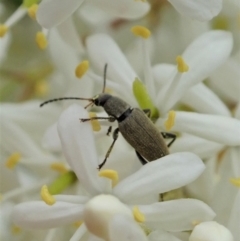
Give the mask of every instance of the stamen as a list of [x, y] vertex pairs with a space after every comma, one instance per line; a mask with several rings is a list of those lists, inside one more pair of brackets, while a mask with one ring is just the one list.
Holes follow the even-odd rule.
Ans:
[[167, 131], [168, 129], [168, 131], [174, 126], [175, 122], [176, 112], [174, 111], [169, 111], [168, 115], [168, 119], [166, 120], [164, 124], [166, 128]]
[[62, 174], [69, 172], [68, 171], [68, 170], [64, 164], [63, 163], [55, 162], [56, 163], [52, 163], [50, 167], [51, 167], [51, 169], [56, 171]]
[[138, 103], [142, 110], [143, 109], [149, 109], [151, 114], [150, 117], [154, 119], [155, 117], [156, 119], [159, 117], [159, 113], [157, 108], [155, 107], [153, 102], [149, 94], [145, 85], [137, 78], [136, 77], [133, 83], [133, 87], [132, 85], [134, 95]]
[[16, 226], [12, 226], [12, 233], [15, 235], [19, 234], [20, 232], [21, 234], [22, 229], [21, 231], [20, 227]]
[[43, 187], [42, 185], [41, 192], [41, 197], [44, 202], [49, 205], [53, 205], [56, 201], [54, 197], [50, 194], [48, 189], [46, 185], [44, 185]]
[[[98, 120], [96, 118], [95, 120], [91, 120], [91, 123], [93, 131], [97, 131], [96, 132], [101, 130], [101, 126]], [[90, 118], [97, 117], [96, 113], [92, 112], [89, 112], [89, 116]]]
[[105, 87], [104, 92], [105, 93], [112, 94], [113, 92], [114, 91], [110, 88]]
[[194, 221], [191, 222], [191, 223], [194, 227], [202, 222], [196, 220]]
[[77, 78], [81, 78], [87, 71], [89, 68], [89, 61], [85, 61], [87, 60], [83, 61], [77, 66], [75, 70], [75, 74]]
[[0, 37], [4, 37], [8, 30], [8, 27], [5, 25], [4, 24], [0, 24]]
[[75, 183], [77, 180], [77, 178], [74, 172], [70, 171], [67, 172], [59, 176], [50, 184], [48, 189], [51, 194], [54, 195], [62, 193], [63, 191], [71, 185]]
[[38, 96], [43, 96], [47, 94], [49, 90], [49, 86], [47, 81], [45, 80], [40, 80], [42, 81], [37, 81], [37, 83], [35, 85], [35, 94]]
[[145, 221], [145, 217], [143, 213], [141, 213], [141, 212], [137, 206], [134, 206], [133, 209], [133, 214], [135, 221], [142, 223]]
[[176, 60], [177, 62], [178, 71], [181, 73], [187, 72], [189, 70], [189, 66], [185, 63], [184, 59], [180, 56], [177, 56]]
[[132, 33], [136, 35], [137, 36], [141, 37], [145, 39], [149, 38], [149, 37], [151, 34], [150, 30], [145, 27], [141, 26], [137, 25], [139, 26], [135, 26], [131, 28]]
[[46, 37], [43, 32], [37, 32], [36, 37], [36, 42], [39, 48], [43, 50], [46, 49], [46, 48], [48, 44]]
[[38, 4], [33, 4], [32, 6], [28, 8], [28, 13], [29, 17], [33, 19], [34, 20], [36, 20], [36, 15], [38, 8]]
[[223, 16], [217, 16], [217, 17], [213, 19], [212, 24], [212, 28], [215, 29], [228, 30], [229, 28], [229, 21], [227, 17], [222, 15]]
[[16, 152], [17, 153], [13, 153], [7, 160], [5, 164], [7, 168], [12, 169], [14, 168], [19, 161], [21, 157], [21, 154]]
[[23, 0], [23, 6], [27, 8], [31, 7], [33, 5], [38, 3], [40, 1], [38, 0]]
[[235, 184], [235, 186], [240, 188], [240, 178], [231, 178], [230, 181], [234, 186]]
[[119, 179], [118, 174], [116, 171], [108, 169], [104, 170], [99, 171], [99, 174], [97, 174], [101, 177], [105, 177], [108, 178], [112, 180], [112, 185], [113, 187], [117, 184]]
[[83, 223], [83, 221], [77, 221], [76, 223], [75, 221], [73, 225], [77, 228], [80, 227]]

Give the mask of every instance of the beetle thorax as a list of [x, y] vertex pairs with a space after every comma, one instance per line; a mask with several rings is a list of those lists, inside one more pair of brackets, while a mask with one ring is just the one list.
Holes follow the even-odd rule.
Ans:
[[109, 98], [103, 106], [104, 110], [106, 111], [109, 116], [112, 116], [118, 119], [126, 110], [130, 108], [130, 107], [126, 102], [121, 99], [117, 97], [111, 96], [111, 98]]

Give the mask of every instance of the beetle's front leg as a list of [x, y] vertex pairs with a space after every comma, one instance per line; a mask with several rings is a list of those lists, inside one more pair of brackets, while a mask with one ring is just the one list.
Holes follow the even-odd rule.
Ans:
[[111, 122], [114, 122], [116, 119], [114, 117], [110, 116], [108, 117], [94, 117], [88, 118], [80, 119], [81, 122], [84, 122], [94, 120], [107, 120]]
[[104, 161], [100, 164], [98, 169], [100, 170], [106, 162], [108, 157], [109, 157], [110, 154], [115, 143], [118, 138], [119, 128], [116, 128], [113, 133], [113, 141], [106, 154]]

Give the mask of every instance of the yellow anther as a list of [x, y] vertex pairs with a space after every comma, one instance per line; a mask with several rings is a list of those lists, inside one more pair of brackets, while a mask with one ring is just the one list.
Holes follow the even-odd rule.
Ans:
[[[96, 132], [101, 130], [101, 126], [98, 120], [97, 119], [93, 119], [92, 121], [91, 119], [91, 123], [93, 131], [97, 131]], [[94, 118], [97, 117], [96, 113], [92, 112], [89, 112], [89, 116], [90, 118]]]
[[29, 17], [33, 19], [34, 20], [36, 20], [36, 15], [38, 8], [38, 4], [33, 4], [32, 6], [28, 8], [28, 13]]
[[232, 184], [238, 187], [240, 187], [240, 178], [231, 178], [230, 181]]
[[68, 170], [64, 164], [63, 163], [55, 162], [56, 163], [52, 163], [50, 167], [51, 167], [51, 169], [60, 173], [63, 174], [68, 172]]
[[7, 159], [7, 160], [5, 164], [7, 168], [12, 169], [14, 168], [19, 161], [21, 157], [20, 153], [16, 153], [18, 152], [14, 153]]
[[20, 227], [16, 226], [12, 226], [12, 233], [15, 235], [19, 234], [21, 231]]
[[37, 32], [36, 37], [36, 42], [39, 48], [43, 50], [46, 49], [46, 48], [48, 44], [46, 37], [43, 32]]
[[77, 221], [76, 223], [75, 221], [73, 225], [77, 228], [79, 227], [84, 223], [82, 221]]
[[118, 174], [116, 171], [108, 169], [104, 170], [99, 171], [99, 174], [97, 174], [101, 177], [105, 177], [108, 178], [112, 180], [112, 186], [115, 186], [118, 182], [119, 179]]
[[110, 88], [105, 87], [104, 92], [105, 93], [112, 94], [113, 92], [114, 91]]
[[43, 187], [42, 185], [41, 192], [41, 197], [44, 202], [49, 205], [53, 205], [56, 201], [54, 197], [50, 194], [47, 186], [45, 184]]
[[0, 24], [0, 37], [4, 37], [4, 36], [8, 30], [8, 27], [6, 25], [2, 24]]
[[83, 61], [77, 66], [75, 70], [75, 74], [77, 78], [81, 78], [87, 71], [89, 68], [89, 61], [85, 61], [87, 60]]
[[141, 26], [135, 26], [131, 28], [132, 33], [136, 35], [137, 36], [141, 37], [145, 39], [149, 38], [149, 37], [151, 34], [150, 30], [145, 27]]
[[37, 81], [35, 85], [35, 94], [38, 96], [43, 96], [47, 94], [49, 90], [49, 86], [47, 81], [45, 80], [40, 80], [42, 81]]
[[228, 17], [227, 17], [223, 15], [220, 16], [219, 14], [216, 18], [214, 18], [211, 24], [212, 24], [212, 28], [215, 29], [228, 30], [229, 28], [229, 22]]
[[202, 222], [195, 220], [190, 223], [194, 226], [194, 227]]
[[164, 124], [167, 131], [168, 129], [168, 131], [174, 126], [175, 122], [176, 112], [174, 111], [169, 111], [168, 115], [168, 119], [166, 120]]
[[134, 206], [133, 209], [133, 214], [135, 221], [140, 222], [138, 223], [143, 223], [145, 221], [145, 217], [143, 213], [142, 214], [137, 206]]
[[185, 63], [184, 59], [180, 56], [177, 56], [176, 60], [177, 62], [178, 71], [181, 73], [187, 72], [189, 70], [189, 66]]

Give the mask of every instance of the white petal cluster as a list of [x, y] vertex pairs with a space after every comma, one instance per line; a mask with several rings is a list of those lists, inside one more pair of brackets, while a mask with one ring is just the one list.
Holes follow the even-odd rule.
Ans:
[[[14, 208], [14, 220], [16, 224], [26, 228], [51, 228], [81, 220], [86, 224], [80, 227], [82, 231], [78, 236], [79, 240], [85, 232], [84, 227], [86, 226], [91, 233], [107, 240], [121, 240], [113, 234], [120, 232], [121, 228], [126, 229], [126, 233], [120, 234], [120, 238], [128, 234], [134, 237], [139, 237], [141, 241], [147, 239], [137, 224], [134, 221], [131, 207], [138, 206], [141, 213], [145, 216], [145, 220], [144, 224], [151, 229], [163, 229], [172, 232], [179, 232], [192, 229], [196, 220], [201, 221], [211, 220], [215, 214], [208, 206], [199, 200], [189, 199], [185, 199], [162, 202], [158, 202], [159, 197], [159, 193], [167, 192], [180, 187], [194, 180], [201, 174], [204, 169], [203, 163], [196, 155], [189, 153], [176, 153], [147, 164], [131, 175], [119, 182], [116, 186], [112, 188], [108, 179], [99, 177], [97, 168], [99, 163], [95, 148], [94, 138], [92, 132], [90, 122], [79, 123], [79, 118], [87, 117], [87, 113], [81, 106], [73, 105], [68, 108], [61, 116], [58, 124], [58, 128], [64, 153], [71, 167], [75, 172], [85, 190], [86, 195], [75, 196], [55, 195], [56, 202], [53, 206], [49, 206], [44, 203], [39, 201], [23, 203], [18, 205]], [[78, 235], [78, 231], [74, 234]]]
[[[87, 241], [238, 241], [240, 236], [240, 94], [240, 16], [240, 0], [170, 0], [166, 1], [126, 0], [24, 0], [20, 3], [16, 0], [0, 2], [0, 64], [1, 126], [0, 153], [1, 197], [0, 220], [1, 234], [4, 240]], [[49, 85], [49, 95], [43, 99], [71, 96], [91, 98], [103, 90], [103, 70], [106, 63], [108, 65], [105, 92], [121, 98], [134, 108], [139, 107], [143, 109], [142, 102], [148, 99], [156, 114], [154, 121], [159, 130], [177, 133], [177, 139], [169, 149], [171, 154], [141, 167], [134, 150], [120, 135], [103, 170], [99, 171], [98, 167], [112, 142], [112, 138], [106, 136], [107, 126], [117, 127], [118, 123], [101, 122], [102, 130], [93, 132], [90, 122], [81, 122], [80, 118], [89, 118], [90, 114], [80, 106], [87, 106], [83, 100], [69, 107], [72, 101], [60, 102], [39, 108], [39, 100], [11, 104], [7, 102], [28, 100], [37, 97], [37, 85], [41, 81]], [[51, 196], [49, 192], [42, 195], [44, 201], [39, 201], [38, 189], [48, 191], [46, 185], [54, 183], [61, 174], [61, 167], [63, 172], [74, 172], [79, 182], [74, 185], [67, 184], [66, 192]], [[88, 62], [89, 67], [79, 80], [76, 67], [83, 61]], [[135, 79], [139, 80], [146, 93], [140, 98], [136, 94]], [[146, 26], [147, 35], [135, 34], [133, 25]], [[103, 108], [88, 106], [93, 111], [98, 111], [97, 116], [107, 117]], [[44, 53], [30, 44], [34, 40], [33, 33], [37, 33], [35, 40]], [[172, 198], [171, 193], [182, 192], [181, 199]], [[40, 235], [36, 229], [45, 229]], [[109, 173], [115, 175], [112, 180]]]

